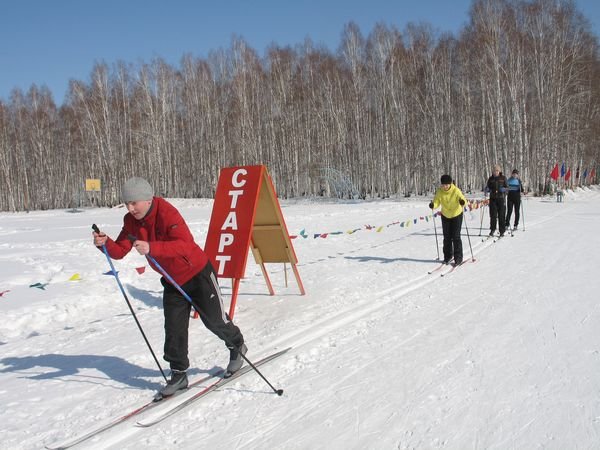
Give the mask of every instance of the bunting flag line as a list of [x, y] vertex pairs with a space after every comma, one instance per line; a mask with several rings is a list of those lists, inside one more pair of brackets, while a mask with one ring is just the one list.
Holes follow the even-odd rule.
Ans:
[[[340, 231], [317, 233], [312, 234], [313, 240], [318, 238], [325, 239], [330, 235], [353, 234], [361, 230], [374, 231], [380, 233], [387, 227], [398, 225], [402, 228], [407, 228], [418, 223], [420, 221], [429, 222], [434, 216], [441, 216], [441, 211], [437, 211], [426, 216], [420, 216], [403, 221], [395, 221], [386, 225], [381, 225], [377, 226], [369, 224], [366, 224], [362, 227], [348, 230], [344, 232]], [[463, 208], [465, 212], [466, 212], [478, 209], [489, 204], [489, 199], [485, 199], [481, 200], [471, 200]], [[290, 239], [295, 239], [301, 236], [307, 239], [308, 235], [305, 228], [300, 231], [298, 235], [290, 235]]]

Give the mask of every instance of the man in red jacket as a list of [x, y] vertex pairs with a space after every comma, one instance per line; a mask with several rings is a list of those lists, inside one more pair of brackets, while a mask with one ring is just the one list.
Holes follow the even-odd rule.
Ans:
[[[247, 350], [242, 334], [225, 313], [216, 274], [204, 251], [197, 245], [186, 223], [176, 208], [161, 197], [155, 197], [152, 186], [143, 178], [134, 177], [127, 180], [122, 189], [122, 199], [129, 211], [124, 217], [124, 225], [117, 239], [113, 240], [103, 233], [93, 233], [95, 245], [101, 249], [104, 244], [111, 258], [121, 259], [134, 247], [141, 255], [151, 255], [156, 261], [189, 296], [198, 310], [205, 326], [225, 342], [230, 351], [230, 359], [226, 372], [226, 377], [240, 369], [243, 363], [241, 353], [245, 354]], [[188, 350], [188, 331], [191, 305], [175, 287], [162, 276], [161, 281], [164, 288], [163, 300], [165, 327], [164, 359], [170, 363], [171, 378], [159, 393], [162, 397], [170, 396], [178, 390], [187, 388], [188, 382], [186, 371], [189, 367]], [[149, 261], [154, 270], [161, 272]]]

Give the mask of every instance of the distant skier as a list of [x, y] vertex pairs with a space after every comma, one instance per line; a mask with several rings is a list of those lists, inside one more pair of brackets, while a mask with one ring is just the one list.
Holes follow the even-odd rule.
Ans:
[[513, 169], [511, 176], [507, 181], [508, 188], [506, 217], [505, 224], [506, 227], [510, 227], [511, 214], [514, 206], [514, 223], [513, 228], [517, 230], [519, 222], [520, 216], [521, 195], [524, 191], [522, 183], [519, 177], [519, 173], [517, 169]]
[[454, 265], [460, 265], [463, 260], [462, 240], [460, 235], [462, 226], [463, 214], [463, 210], [466, 200], [460, 189], [454, 184], [450, 175], [445, 174], [441, 176], [441, 187], [437, 189], [433, 201], [429, 203], [429, 208], [433, 209], [438, 208], [441, 204], [441, 212], [443, 235], [443, 245], [444, 263], [448, 264], [454, 257]]
[[[151, 255], [156, 261], [190, 297], [200, 312], [200, 316], [205, 326], [227, 344], [230, 351], [230, 360], [226, 370], [229, 374], [236, 372], [244, 364], [240, 352], [245, 354], [247, 350], [242, 333], [231, 321], [223, 308], [221, 293], [213, 267], [204, 251], [197, 245], [186, 223], [176, 208], [161, 197], [156, 197], [150, 184], [143, 178], [134, 177], [127, 180], [122, 189], [122, 199], [129, 211], [124, 217], [124, 225], [118, 237], [114, 241], [103, 233], [93, 233], [94, 243], [98, 248], [105, 245], [110, 257], [121, 260], [133, 247], [142, 255]], [[164, 359], [170, 363], [171, 378], [158, 394], [164, 397], [170, 396], [178, 390], [187, 388], [188, 382], [186, 371], [189, 367], [188, 350], [188, 331], [191, 305], [178, 290], [163, 277], [161, 281], [164, 288], [163, 298], [165, 335]]]
[[488, 235], [493, 236], [496, 230], [496, 225], [498, 225], [500, 236], [504, 236], [505, 230], [505, 196], [508, 187], [506, 181], [506, 177], [501, 173], [501, 169], [499, 165], [495, 165], [493, 169], [493, 173], [489, 178], [486, 185], [486, 192], [489, 192], [490, 234]]

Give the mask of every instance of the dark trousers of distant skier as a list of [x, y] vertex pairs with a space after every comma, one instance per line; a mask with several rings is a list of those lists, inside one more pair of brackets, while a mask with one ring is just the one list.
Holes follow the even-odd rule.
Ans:
[[[206, 327], [212, 332], [227, 343], [231, 350], [231, 345], [238, 347], [243, 344], [243, 337], [238, 327], [234, 325], [224, 311], [222, 299], [215, 271], [209, 261], [204, 268], [190, 280], [181, 286], [182, 290], [189, 296], [200, 313], [200, 317]], [[176, 288], [161, 278], [161, 282], [164, 288], [163, 301], [165, 324], [165, 334], [164, 359], [170, 363], [171, 369], [183, 371], [189, 367], [188, 350], [188, 328], [191, 310], [191, 305]]]
[[505, 226], [510, 227], [511, 214], [514, 207], [515, 218], [514, 216], [514, 225], [515, 229], [518, 226], [520, 217], [520, 211], [521, 197], [518, 191], [514, 196], [512, 192], [509, 192], [507, 199], [507, 206]]
[[441, 216], [442, 221], [443, 239], [443, 248], [444, 260], [448, 261], [454, 258], [455, 263], [461, 263], [463, 259], [462, 241], [460, 236], [463, 218], [463, 214], [461, 214], [451, 219]]
[[490, 234], [494, 233], [496, 229], [496, 225], [498, 224], [499, 233], [503, 234], [505, 231], [505, 201], [503, 196], [499, 196], [497, 197], [490, 197], [489, 202], [490, 224]]

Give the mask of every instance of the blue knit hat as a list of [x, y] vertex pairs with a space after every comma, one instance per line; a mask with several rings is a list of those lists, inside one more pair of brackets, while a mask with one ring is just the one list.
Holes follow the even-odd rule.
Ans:
[[122, 188], [122, 199], [124, 203], [136, 201], [152, 200], [154, 193], [152, 186], [144, 179], [139, 177], [134, 177], [127, 180], [124, 184]]

